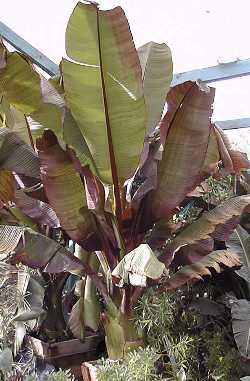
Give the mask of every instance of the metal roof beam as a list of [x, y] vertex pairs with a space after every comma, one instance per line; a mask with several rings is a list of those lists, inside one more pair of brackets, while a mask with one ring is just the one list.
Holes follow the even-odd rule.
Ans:
[[[234, 62], [221, 64], [214, 66], [175, 74], [172, 82], [172, 86], [182, 83], [188, 80], [201, 80], [204, 82], [212, 82], [230, 79], [243, 76], [250, 75], [250, 59], [240, 60]], [[51, 76], [59, 74], [59, 67], [46, 56], [5, 25], [4, 23], [0, 22], [0, 36], [1, 36], [14, 47], [21, 52], [29, 56], [32, 61]]]
[[[175, 86], [188, 80], [195, 80], [199, 79], [205, 82], [213, 82], [223, 80], [230, 79], [247, 75], [250, 75], [250, 59], [240, 60], [235, 62], [227, 63], [205, 68], [175, 74], [171, 86]], [[0, 36], [19, 51], [27, 55], [34, 63], [51, 76], [58, 75], [60, 72], [59, 67], [45, 55], [38, 50], [4, 24], [5, 23], [0, 22]], [[245, 118], [243, 119], [239, 119], [214, 122], [223, 129], [250, 128], [250, 119]]]
[[173, 80], [171, 86], [174, 86], [182, 83], [188, 80], [196, 80], [198, 79], [204, 82], [214, 82], [218, 81], [231, 79], [244, 76], [250, 75], [250, 59], [240, 60], [234, 62], [219, 64], [215, 66], [198, 69], [181, 73], [174, 74]]
[[22, 53], [26, 54], [34, 63], [51, 76], [54, 76], [60, 73], [58, 65], [57, 65], [46, 56], [13, 31], [3, 23], [0, 21], [0, 36], [16, 49]]
[[224, 130], [229, 130], [246, 128], [250, 128], [250, 118], [242, 118], [240, 119], [236, 119], [220, 121], [215, 121], [214, 123], [219, 127]]

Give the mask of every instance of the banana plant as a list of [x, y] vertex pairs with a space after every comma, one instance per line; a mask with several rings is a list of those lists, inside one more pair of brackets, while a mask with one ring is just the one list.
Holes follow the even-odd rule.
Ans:
[[[121, 7], [103, 11], [96, 4], [79, 2], [70, 16], [66, 32], [66, 57], [61, 60], [59, 77], [46, 79], [23, 54], [8, 51], [4, 45], [0, 44], [0, 219], [0, 258], [39, 270], [46, 285], [44, 303], [47, 314], [42, 324], [45, 333], [70, 330], [75, 336], [83, 339], [87, 328], [96, 331], [100, 325], [104, 326], [109, 358], [116, 359], [123, 357], [126, 352], [143, 344], [144, 336], [135, 329], [133, 321], [133, 307], [146, 288], [159, 283], [164, 290], [182, 287], [187, 282], [200, 280], [203, 275], [211, 275], [210, 269], [220, 272], [226, 267], [241, 266], [235, 251], [217, 248], [217, 242], [226, 240], [238, 223], [238, 219], [250, 203], [250, 195], [236, 196], [206, 213], [206, 208], [200, 208], [196, 220], [176, 222], [179, 213], [190, 205], [190, 193], [209, 176], [220, 177], [249, 167], [249, 163], [242, 153], [234, 150], [221, 130], [211, 123], [215, 90], [202, 83], [189, 81], [171, 88], [172, 70], [171, 52], [167, 45], [151, 42], [136, 50], [127, 19]], [[67, 325], [60, 325], [57, 317], [63, 317], [62, 291], [70, 273], [78, 277], [76, 292], [78, 298], [71, 311]], [[170, 276], [174, 272], [176, 259], [179, 265], [188, 265]]]

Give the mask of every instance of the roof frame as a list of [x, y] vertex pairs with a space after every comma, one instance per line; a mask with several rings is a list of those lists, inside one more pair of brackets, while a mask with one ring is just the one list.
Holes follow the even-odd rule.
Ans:
[[[174, 74], [171, 86], [175, 86], [188, 80], [200, 80], [207, 83], [235, 78], [250, 75], [250, 58], [243, 60], [236, 60], [235, 62], [223, 63], [210, 67]], [[27, 56], [39, 67], [44, 71], [51, 76], [55, 76], [60, 74], [59, 66], [42, 53], [7, 26], [4, 23], [0, 22], [0, 36], [16, 49]], [[223, 121], [215, 122], [224, 129], [245, 128], [250, 128], [250, 119], [245, 118], [243, 119], [238, 119], [227, 121]]]

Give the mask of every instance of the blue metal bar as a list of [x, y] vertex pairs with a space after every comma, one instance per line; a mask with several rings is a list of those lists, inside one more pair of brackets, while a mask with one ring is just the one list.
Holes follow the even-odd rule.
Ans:
[[174, 86], [182, 83], [188, 80], [196, 80], [198, 79], [204, 82], [212, 82], [230, 79], [243, 76], [250, 75], [250, 58], [248, 59], [235, 61], [235, 62], [219, 64], [215, 66], [199, 69], [194, 70], [176, 74], [174, 76], [171, 86]]
[[250, 118], [243, 118], [239, 119], [236, 119], [220, 121], [216, 121], [215, 124], [224, 130], [229, 130], [243, 128], [250, 128]]
[[54, 76], [60, 73], [58, 65], [57, 65], [46, 56], [37, 49], [30, 44], [4, 24], [4, 23], [0, 22], [0, 36], [19, 51], [27, 55], [34, 63], [51, 76]]

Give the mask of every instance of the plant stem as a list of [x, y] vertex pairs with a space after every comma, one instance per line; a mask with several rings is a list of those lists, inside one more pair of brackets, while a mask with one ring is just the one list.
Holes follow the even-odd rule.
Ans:
[[26, 125], [27, 129], [30, 142], [31, 145], [34, 151], [35, 151], [35, 147], [33, 139], [30, 128], [29, 123], [28, 123], [26, 115], [24, 115]]
[[109, 115], [108, 108], [107, 96], [106, 91], [104, 74], [103, 65], [101, 45], [100, 31], [99, 10], [97, 4], [96, 7], [97, 23], [98, 43], [99, 51], [100, 69], [103, 97], [105, 113], [106, 124], [108, 145], [109, 149], [110, 161], [112, 176], [114, 187], [114, 191], [116, 206], [116, 214], [120, 231], [122, 226], [122, 205], [120, 197], [119, 180], [118, 176], [116, 163], [112, 137], [111, 127]]

